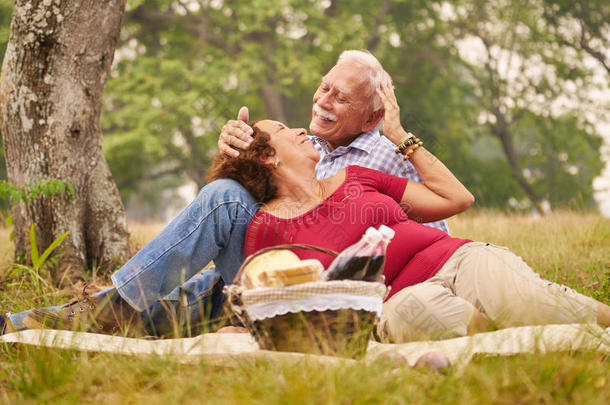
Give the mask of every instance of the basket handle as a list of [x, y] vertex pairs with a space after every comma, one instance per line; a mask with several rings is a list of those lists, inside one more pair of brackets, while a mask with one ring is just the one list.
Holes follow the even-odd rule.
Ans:
[[234, 278], [233, 283], [238, 284], [247, 265], [256, 257], [262, 254], [272, 250], [288, 250], [293, 249], [308, 250], [312, 250], [322, 252], [334, 257], [335, 257], [339, 254], [335, 251], [310, 245], [304, 244], [281, 244], [283, 245], [278, 245], [261, 249], [247, 257], [240, 267], [238, 272]]

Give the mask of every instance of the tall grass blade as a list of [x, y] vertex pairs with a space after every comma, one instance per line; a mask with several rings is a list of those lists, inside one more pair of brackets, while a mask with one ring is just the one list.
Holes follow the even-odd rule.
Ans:
[[37, 271], [40, 265], [39, 258], [39, 253], [37, 245], [36, 234], [34, 224], [32, 223], [30, 227], [30, 232], [29, 232], [31, 252], [31, 258], [33, 266]]
[[40, 255], [39, 262], [41, 264], [45, 262], [48, 257], [61, 243], [67, 236], [70, 232], [70, 229], [63, 234], [61, 235], [50, 244], [44, 252]]

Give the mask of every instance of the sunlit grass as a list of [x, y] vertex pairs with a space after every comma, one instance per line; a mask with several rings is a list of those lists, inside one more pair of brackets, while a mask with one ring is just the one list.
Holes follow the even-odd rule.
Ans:
[[[459, 403], [498, 403], [599, 404], [610, 403], [610, 358], [599, 353], [559, 353], [476, 359], [462, 371], [451, 369], [445, 374], [418, 370], [382, 362], [332, 367], [309, 363], [293, 365], [263, 361], [234, 360], [223, 367], [206, 364], [205, 359], [193, 365], [179, 364], [163, 357], [140, 358], [0, 344], [0, 403], [129, 403], [168, 404], [173, 403], [282, 404]], [[508, 216], [482, 212], [477, 212], [450, 219], [452, 235], [508, 246], [548, 279], [563, 283], [610, 303], [610, 221], [597, 215], [566, 212], [539, 220], [521, 215]], [[28, 306], [66, 299], [66, 295], [50, 289], [51, 298], [37, 296], [27, 283], [7, 279], [0, 273], [0, 306], [3, 311], [14, 311]], [[163, 226], [131, 225], [133, 243], [141, 246], [153, 237]], [[11, 259], [8, 231], [0, 230], [0, 254], [6, 268]]]
[[530, 266], [544, 278], [571, 286], [577, 290], [593, 296], [606, 302], [610, 302], [610, 219], [591, 213], [560, 212], [544, 218], [520, 215], [500, 215], [481, 211], [458, 216], [449, 220], [451, 231], [454, 236], [489, 242], [508, 247], [523, 258]]

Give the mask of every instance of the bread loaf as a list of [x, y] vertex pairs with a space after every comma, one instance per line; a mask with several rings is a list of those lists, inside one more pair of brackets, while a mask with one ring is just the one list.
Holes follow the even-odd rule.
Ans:
[[274, 269], [270, 269], [261, 273], [259, 278], [265, 286], [274, 286], [291, 285], [322, 280], [321, 279], [321, 275], [324, 270], [324, 268], [320, 261], [313, 259], [307, 259], [285, 267]]
[[288, 267], [301, 261], [296, 254], [289, 250], [272, 250], [256, 257], [247, 265], [241, 277], [240, 284], [248, 288], [254, 288], [264, 286], [264, 282], [260, 280], [262, 273], [270, 270], [284, 267]]
[[314, 259], [304, 260], [299, 260], [298, 256], [291, 251], [287, 250], [272, 250], [254, 258], [246, 267], [243, 272], [240, 283], [247, 288], [267, 287], [298, 284], [308, 282], [321, 280], [321, 275], [324, 271], [324, 267], [319, 261]]

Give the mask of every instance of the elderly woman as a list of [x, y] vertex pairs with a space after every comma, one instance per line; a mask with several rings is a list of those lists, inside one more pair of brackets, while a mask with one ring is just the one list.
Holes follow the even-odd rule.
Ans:
[[[454, 238], [439, 230], [421, 225], [420, 222], [435, 221], [461, 212], [472, 204], [474, 198], [443, 164], [421, 146], [421, 142], [405, 132], [399, 121], [399, 109], [392, 89], [383, 84], [378, 92], [384, 103], [385, 111], [384, 134], [399, 130], [406, 140], [399, 148], [411, 161], [424, 180], [422, 184], [358, 166], [350, 166], [327, 179], [317, 180], [314, 171], [319, 155], [307, 138], [305, 130], [288, 128], [280, 122], [265, 120], [252, 123], [254, 142], [236, 158], [217, 155], [212, 167], [211, 178], [232, 178], [242, 183], [263, 205], [250, 223], [246, 238], [246, 256], [262, 248], [287, 243], [304, 243], [339, 251], [356, 242], [369, 226], [389, 225], [396, 233], [388, 248], [384, 272], [386, 284], [392, 288], [384, 307], [379, 334], [394, 341], [402, 341], [418, 335], [456, 336], [487, 329], [491, 325], [502, 327], [531, 324], [596, 322], [605, 326], [610, 325], [610, 307], [563, 286], [543, 280], [518, 257], [506, 248], [465, 239]], [[327, 267], [332, 259], [319, 252], [296, 250], [301, 259], [316, 258]]]

